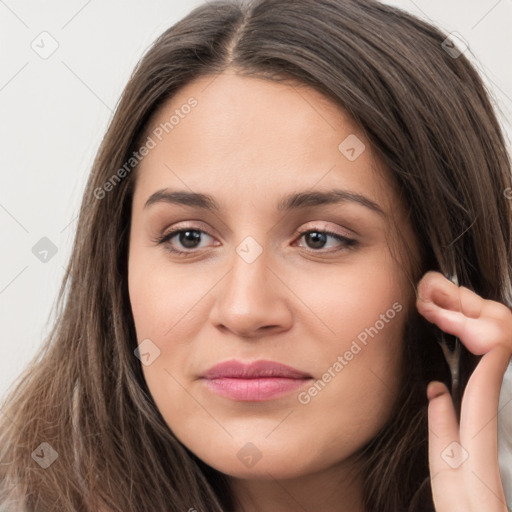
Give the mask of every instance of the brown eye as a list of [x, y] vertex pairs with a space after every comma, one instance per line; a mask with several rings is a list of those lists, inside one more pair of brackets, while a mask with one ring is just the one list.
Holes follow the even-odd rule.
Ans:
[[[343, 246], [337, 249], [335, 247], [334, 251], [347, 249], [356, 245], [357, 241], [333, 232], [322, 230], [309, 230], [301, 232], [299, 239], [304, 238], [308, 247], [316, 252], [323, 248], [331, 237]], [[332, 252], [330, 251], [322, 251], [325, 252]]]
[[175, 235], [178, 239], [180, 244], [182, 244], [185, 248], [190, 249], [196, 248], [201, 238], [200, 232], [196, 230], [184, 230], [186, 231], [181, 231]]
[[306, 241], [310, 248], [319, 249], [323, 248], [325, 244], [328, 237], [325, 233], [316, 232], [312, 231], [304, 235]]
[[200, 244], [204, 235], [211, 238], [214, 238], [202, 229], [184, 228], [179, 229], [175, 229], [168, 232], [155, 242], [166, 245], [166, 249], [173, 253], [185, 255], [194, 253], [194, 249], [201, 248]]

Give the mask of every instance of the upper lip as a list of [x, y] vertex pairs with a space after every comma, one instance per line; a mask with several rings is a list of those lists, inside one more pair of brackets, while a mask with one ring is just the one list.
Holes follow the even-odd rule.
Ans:
[[260, 360], [249, 363], [244, 363], [238, 360], [232, 359], [218, 364], [206, 371], [202, 376], [207, 379], [226, 378], [243, 378], [248, 379], [255, 378], [274, 377], [298, 379], [303, 379], [312, 377], [307, 373], [283, 364], [274, 361], [266, 360]]

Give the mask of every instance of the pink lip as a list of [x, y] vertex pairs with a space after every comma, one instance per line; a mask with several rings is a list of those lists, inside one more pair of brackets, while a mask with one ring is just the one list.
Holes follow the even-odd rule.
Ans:
[[215, 393], [238, 401], [262, 401], [276, 398], [299, 388], [307, 381], [312, 378], [309, 374], [288, 366], [271, 361], [262, 360], [247, 364], [234, 360], [229, 360], [214, 366], [202, 375], [208, 388]]

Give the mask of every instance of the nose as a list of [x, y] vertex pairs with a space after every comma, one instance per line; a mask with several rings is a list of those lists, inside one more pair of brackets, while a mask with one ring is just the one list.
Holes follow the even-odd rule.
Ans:
[[254, 261], [248, 262], [236, 253], [233, 259], [233, 265], [231, 269], [217, 287], [217, 294], [210, 315], [210, 320], [217, 328], [231, 332], [239, 337], [254, 338], [287, 330], [291, 327], [292, 321], [289, 299], [292, 294], [287, 285], [286, 276], [282, 275], [274, 268], [269, 267], [270, 262], [265, 251]]

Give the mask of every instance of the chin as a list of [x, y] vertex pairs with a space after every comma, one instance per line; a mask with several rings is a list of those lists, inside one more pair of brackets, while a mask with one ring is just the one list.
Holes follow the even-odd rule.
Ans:
[[324, 469], [331, 464], [337, 462], [322, 454], [320, 450], [309, 452], [310, 446], [303, 449], [290, 441], [284, 448], [282, 443], [274, 447], [267, 441], [261, 440], [254, 443], [248, 442], [240, 443], [236, 442], [231, 446], [226, 446], [221, 450], [208, 451], [208, 453], [195, 452], [197, 457], [218, 471], [235, 478], [264, 480], [281, 479], [292, 479]]

